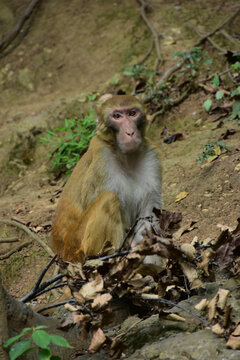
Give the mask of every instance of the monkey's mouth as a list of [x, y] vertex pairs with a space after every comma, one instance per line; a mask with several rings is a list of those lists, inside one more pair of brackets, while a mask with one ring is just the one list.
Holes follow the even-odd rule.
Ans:
[[136, 140], [132, 140], [128, 142], [123, 142], [119, 144], [119, 146], [122, 152], [125, 153], [131, 153], [137, 150], [138, 150], [138, 149], [141, 144], [141, 140], [139, 139], [134, 139]]

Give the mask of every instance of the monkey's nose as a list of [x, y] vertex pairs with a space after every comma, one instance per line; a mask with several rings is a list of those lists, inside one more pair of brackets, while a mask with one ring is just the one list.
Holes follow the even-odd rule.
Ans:
[[133, 136], [135, 132], [134, 131], [132, 132], [126, 132], [127, 135], [131, 137]]

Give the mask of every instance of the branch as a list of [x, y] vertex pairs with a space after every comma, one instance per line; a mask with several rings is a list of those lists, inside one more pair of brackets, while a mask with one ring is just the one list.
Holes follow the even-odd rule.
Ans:
[[23, 26], [26, 21], [31, 15], [33, 11], [40, 2], [42, 0], [32, 0], [32, 1], [25, 11], [23, 15], [20, 18], [13, 30], [6, 36], [3, 39], [0, 43], [0, 51], [2, 51], [8, 47], [9, 45], [16, 37], [21, 30]]
[[45, 251], [51, 256], [53, 257], [55, 255], [48, 245], [29, 229], [29, 228], [22, 224], [12, 220], [4, 220], [0, 219], [0, 223], [8, 225], [17, 227], [24, 231], [31, 237], [40, 244]]

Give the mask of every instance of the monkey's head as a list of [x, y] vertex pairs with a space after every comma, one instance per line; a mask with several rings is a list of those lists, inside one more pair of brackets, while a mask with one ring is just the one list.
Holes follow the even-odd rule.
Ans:
[[146, 117], [143, 106], [139, 100], [132, 96], [122, 95], [116, 95], [106, 99], [106, 101], [97, 109], [98, 117], [98, 124], [97, 129], [98, 135], [102, 137], [106, 141], [117, 147], [123, 153], [129, 153], [138, 150], [144, 139], [146, 124]]

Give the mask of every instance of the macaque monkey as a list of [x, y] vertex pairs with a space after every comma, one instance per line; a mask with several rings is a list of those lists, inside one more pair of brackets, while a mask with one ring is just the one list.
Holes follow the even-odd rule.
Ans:
[[65, 261], [76, 262], [83, 262], [87, 256], [99, 256], [104, 253], [111, 253], [116, 251], [121, 247], [127, 230], [132, 227], [139, 217], [131, 242], [133, 247], [140, 242], [144, 233], [150, 226], [148, 217], [153, 216], [153, 208], [161, 209], [161, 175], [159, 149], [145, 137], [146, 123], [146, 117], [143, 106], [135, 97], [123, 95], [110, 96], [97, 109], [97, 133], [92, 139], [88, 150], [79, 161], [65, 186], [57, 207], [55, 220], [52, 231], [52, 246], [55, 253]]

